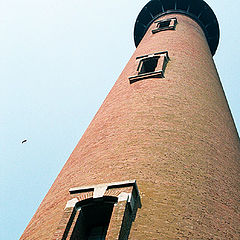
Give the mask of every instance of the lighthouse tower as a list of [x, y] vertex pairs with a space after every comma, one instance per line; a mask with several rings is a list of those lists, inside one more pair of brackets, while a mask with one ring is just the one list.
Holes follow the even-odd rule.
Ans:
[[219, 28], [217, 20], [212, 10], [203, 0], [150, 0], [142, 10], [137, 18], [134, 31], [136, 50], [82, 137], [22, 235], [21, 239], [27, 240], [40, 239], [81, 239], [121, 239], [144, 240], [165, 239], [240, 239], [239, 197], [240, 193], [240, 146], [239, 139], [212, 57], [217, 49], [219, 38]]

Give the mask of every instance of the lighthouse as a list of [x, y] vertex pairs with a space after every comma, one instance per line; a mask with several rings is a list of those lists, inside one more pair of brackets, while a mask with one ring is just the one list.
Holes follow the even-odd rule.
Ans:
[[119, 77], [42, 202], [23, 234], [21, 239], [159, 239], [239, 239], [240, 222], [239, 213], [240, 178], [240, 148], [239, 139], [221, 84], [213, 59], [219, 40], [219, 26], [215, 15], [209, 6], [202, 0], [151, 0], [140, 12], [135, 23], [134, 36], [136, 50]]

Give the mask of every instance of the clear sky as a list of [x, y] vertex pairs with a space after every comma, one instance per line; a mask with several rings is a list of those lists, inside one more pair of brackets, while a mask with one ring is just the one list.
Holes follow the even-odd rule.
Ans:
[[[82, 135], [135, 49], [133, 38], [133, 31], [136, 17], [148, 0], [90, 0], [0, 0], [0, 158], [0, 239], [14, 240], [19, 238], [45, 195]], [[240, 35], [238, 23], [240, 1], [219, 0], [207, 0], [208, 4], [212, 7], [219, 21], [221, 33], [220, 43], [214, 59], [236, 124], [240, 132], [240, 80]], [[27, 139], [26, 144], [20, 144], [23, 139]]]

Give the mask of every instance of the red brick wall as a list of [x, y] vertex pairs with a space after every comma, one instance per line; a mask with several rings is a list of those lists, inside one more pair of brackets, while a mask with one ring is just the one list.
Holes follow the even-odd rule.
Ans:
[[[239, 140], [215, 67], [212, 57], [203, 32], [196, 22], [185, 16], [173, 13], [171, 17], [177, 17], [178, 23], [175, 31], [166, 31], [152, 34], [151, 30], [156, 26], [151, 26], [81, 139], [24, 232], [21, 239], [51, 239], [61, 219], [64, 207], [68, 199], [68, 190], [72, 187], [132, 179], [136, 179], [141, 193], [142, 207], [138, 212], [132, 227], [129, 239], [239, 239], [240, 225], [239, 208], [240, 184], [239, 180], [240, 164], [240, 149]], [[146, 79], [129, 85], [128, 77], [134, 75], [136, 64], [136, 57], [143, 55], [168, 50], [170, 61], [167, 66], [164, 79]]]

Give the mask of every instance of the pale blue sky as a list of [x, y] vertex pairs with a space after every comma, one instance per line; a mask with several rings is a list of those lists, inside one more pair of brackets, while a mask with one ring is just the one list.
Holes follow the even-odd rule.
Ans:
[[[65, 162], [69, 156], [135, 49], [133, 38], [133, 30], [136, 17], [148, 0], [121, 0], [117, 1], [107, 0], [98, 1], [66, 0], [0, 0], [0, 140], [0, 239], [18, 239], [22, 233]], [[240, 132], [240, 83], [239, 79], [240, 71], [240, 37], [238, 21], [240, 2], [225, 0], [207, 0], [208, 4], [212, 7], [219, 21], [221, 33], [220, 43], [214, 59], [237, 126]], [[24, 138], [28, 139], [27, 143], [21, 144]]]

